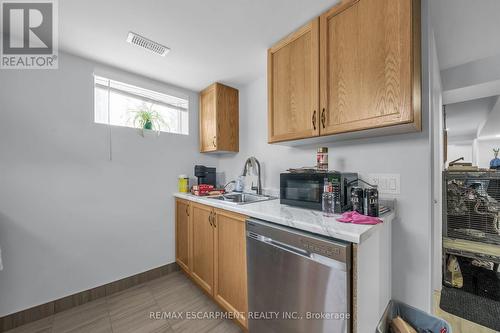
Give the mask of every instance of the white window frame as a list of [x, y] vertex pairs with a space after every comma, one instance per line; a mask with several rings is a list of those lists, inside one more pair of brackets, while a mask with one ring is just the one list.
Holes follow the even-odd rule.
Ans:
[[[111, 126], [134, 128], [132, 125], [120, 125], [110, 124], [110, 111], [109, 100], [111, 92], [139, 100], [156, 105], [179, 111], [178, 114], [178, 128], [180, 132], [174, 131], [169, 131], [161, 130], [162, 133], [165, 133], [181, 135], [189, 135], [189, 109], [190, 101], [188, 97], [184, 96], [176, 96], [175, 94], [162, 92], [148, 88], [114, 79], [107, 76], [101, 75], [94, 73], [93, 77], [94, 109], [94, 122], [97, 124], [105, 124]], [[97, 87], [108, 92], [107, 123], [96, 120], [96, 91]], [[177, 105], [171, 102], [169, 103], [168, 99], [176, 100], [183, 101]], [[114, 87], [112, 85], [117, 86], [121, 86], [129, 88], [127, 90]], [[183, 117], [181, 112], [185, 112], [187, 116]], [[136, 89], [136, 93], [132, 92]], [[163, 96], [164, 100], [160, 100]]]

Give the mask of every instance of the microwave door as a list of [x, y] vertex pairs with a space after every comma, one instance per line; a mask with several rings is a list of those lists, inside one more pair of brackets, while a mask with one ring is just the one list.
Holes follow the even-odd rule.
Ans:
[[316, 179], [286, 179], [282, 184], [281, 192], [282, 198], [282, 203], [306, 208], [317, 209], [321, 209], [322, 184], [322, 180]]

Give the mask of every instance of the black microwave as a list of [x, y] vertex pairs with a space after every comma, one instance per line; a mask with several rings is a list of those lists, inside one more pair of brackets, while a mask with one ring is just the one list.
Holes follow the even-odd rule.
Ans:
[[332, 172], [280, 173], [280, 203], [288, 205], [317, 210], [322, 210], [322, 197], [324, 189], [325, 179], [332, 183], [334, 190], [333, 192], [337, 194], [336, 201], [339, 207], [335, 207], [335, 211], [339, 213], [351, 210], [350, 195], [351, 187], [357, 186], [358, 174], [356, 173], [338, 172], [334, 171]]

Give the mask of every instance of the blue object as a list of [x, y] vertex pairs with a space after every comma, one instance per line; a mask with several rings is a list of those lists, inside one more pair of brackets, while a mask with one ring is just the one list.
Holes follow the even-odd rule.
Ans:
[[490, 169], [500, 169], [500, 158], [495, 157], [495, 158], [490, 161]]
[[376, 333], [390, 333], [390, 324], [391, 320], [398, 316], [399, 316], [414, 328], [418, 333], [423, 332], [442, 333], [440, 332], [452, 333], [451, 326], [446, 321], [403, 303], [395, 300], [391, 300], [388, 305], [376, 329]]

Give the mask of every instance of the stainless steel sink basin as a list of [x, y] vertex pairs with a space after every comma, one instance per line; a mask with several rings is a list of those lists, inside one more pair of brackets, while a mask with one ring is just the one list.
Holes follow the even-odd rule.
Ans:
[[256, 202], [271, 200], [276, 198], [270, 196], [253, 194], [249, 193], [229, 193], [220, 196], [210, 197], [208, 198], [214, 200], [218, 200], [233, 204], [237, 204], [239, 205], [251, 203]]

